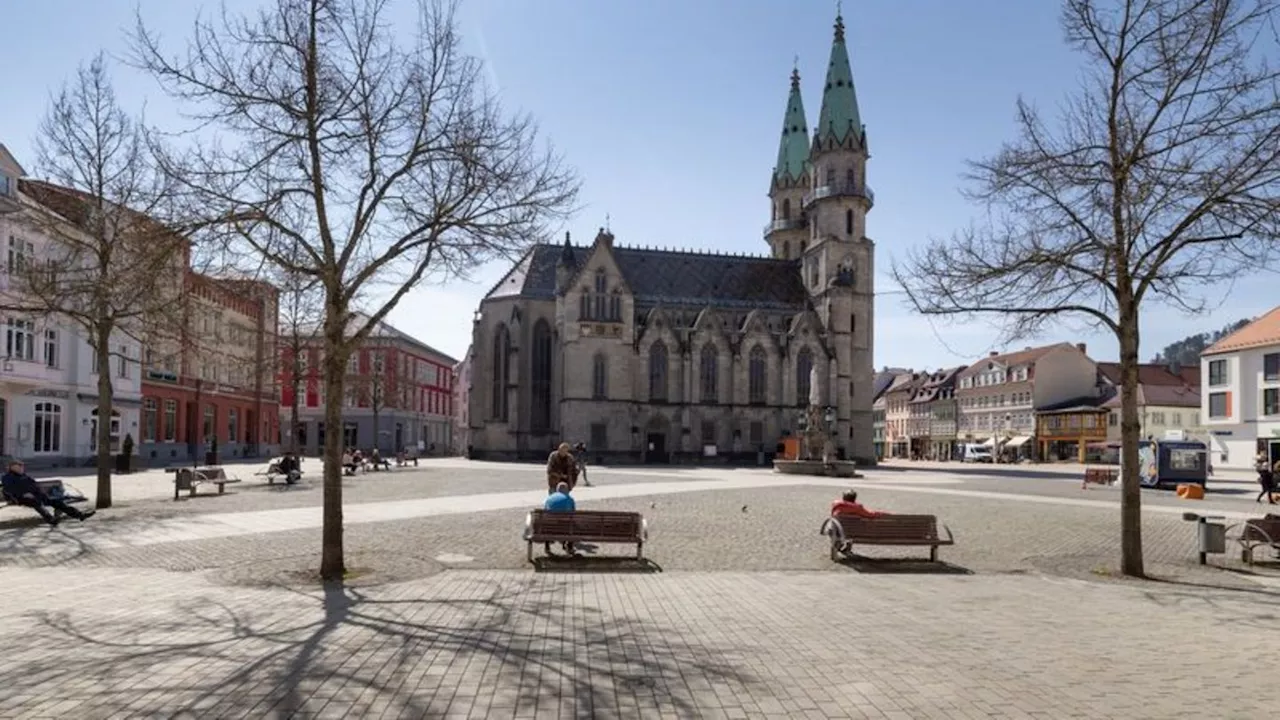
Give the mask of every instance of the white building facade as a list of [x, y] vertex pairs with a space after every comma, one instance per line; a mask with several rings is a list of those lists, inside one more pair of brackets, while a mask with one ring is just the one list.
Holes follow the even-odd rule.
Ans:
[[[0, 364], [0, 455], [24, 459], [32, 469], [92, 464], [96, 451], [98, 372], [93, 351], [82, 328], [67, 319], [44, 314], [19, 311], [33, 305], [22, 297], [16, 275], [41, 260], [51, 241], [25, 221], [28, 213], [47, 212], [21, 193], [18, 180], [25, 173], [6, 149], [0, 144], [0, 237], [4, 254], [0, 258]], [[112, 340], [111, 374], [113, 386], [113, 414], [110, 422], [113, 451], [118, 451], [127, 434], [138, 442], [138, 414], [141, 403], [140, 350], [138, 342], [121, 334]]]
[[1243, 328], [1221, 339], [1201, 354], [1202, 392], [1200, 418], [1209, 432], [1211, 460], [1215, 468], [1252, 469], [1258, 452], [1265, 452], [1272, 464], [1280, 459], [1280, 306]]

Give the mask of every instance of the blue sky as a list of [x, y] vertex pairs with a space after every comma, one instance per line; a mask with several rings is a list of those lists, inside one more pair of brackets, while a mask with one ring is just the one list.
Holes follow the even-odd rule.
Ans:
[[[482, 58], [506, 106], [534, 114], [544, 132], [582, 175], [584, 210], [566, 226], [579, 241], [588, 242], [607, 217], [619, 244], [755, 253], [767, 250], [760, 231], [770, 214], [766, 195], [795, 56], [811, 126], [817, 119], [836, 6], [824, 0], [643, 0], [464, 0], [460, 17], [469, 52]], [[998, 0], [849, 1], [843, 8], [855, 80], [872, 153], [867, 175], [878, 202], [868, 218], [868, 233], [878, 247], [876, 364], [934, 368], [971, 361], [991, 350], [998, 331], [987, 324], [952, 325], [912, 315], [887, 274], [894, 255], [927, 238], [946, 236], [977, 214], [957, 193], [964, 161], [994, 152], [1013, 132], [1013, 107], [1019, 92], [1049, 110], [1077, 83], [1080, 61], [1061, 44], [1057, 3]], [[7, 3], [2, 13], [9, 69], [0, 85], [0, 140], [33, 170], [35, 131], [51, 92], [97, 49], [120, 53], [135, 5], [121, 1], [45, 0]], [[393, 324], [460, 358], [470, 340], [471, 310], [505, 268], [494, 266], [477, 271], [474, 282], [414, 290], [392, 315]], [[1208, 317], [1186, 318], [1150, 305], [1143, 326], [1143, 358], [1185, 335], [1266, 311], [1275, 302], [1269, 277], [1238, 284]], [[176, 120], [173, 107], [149, 78], [117, 64], [113, 76], [124, 103], [160, 126]], [[184, 41], [199, 3], [141, 0], [136, 7], [174, 50]], [[1040, 340], [1085, 341], [1097, 359], [1115, 359], [1115, 342], [1067, 323]], [[253, 8], [257, 0], [227, 0], [230, 9]]]

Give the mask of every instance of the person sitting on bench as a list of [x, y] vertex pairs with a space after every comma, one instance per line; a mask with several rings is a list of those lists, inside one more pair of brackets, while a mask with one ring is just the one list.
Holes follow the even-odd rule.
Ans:
[[35, 480], [25, 472], [25, 464], [19, 460], [14, 460], [10, 464], [7, 472], [0, 479], [4, 495], [11, 499], [14, 503], [32, 508], [51, 526], [57, 526], [60, 522], [56, 515], [49, 511], [50, 507], [70, 517], [83, 521], [94, 514], [95, 510], [80, 511], [58, 497], [52, 497], [45, 493]]
[[[873, 518], [886, 516], [888, 513], [870, 510], [857, 501], [857, 493], [853, 490], [848, 490], [838, 499], [831, 504], [831, 516], [850, 516], [864, 518]], [[841, 552], [849, 552], [852, 544], [846, 540], [840, 547]]]
[[344, 470], [344, 474], [349, 475], [355, 475], [359, 463], [355, 455], [350, 450], [346, 450], [343, 454], [341, 459], [341, 463]]
[[[544, 502], [544, 510], [548, 512], [575, 512], [576, 504], [570, 494], [571, 489], [568, 483], [562, 481], [557, 484], [552, 494], [548, 495]], [[571, 555], [576, 554], [572, 542], [564, 542], [561, 547]], [[545, 552], [550, 556], [551, 552], [550, 543], [545, 543]]]
[[301, 472], [300, 461], [292, 451], [286, 451], [284, 455], [276, 465], [277, 472], [285, 477], [286, 483], [288, 485], [296, 484], [301, 476]]

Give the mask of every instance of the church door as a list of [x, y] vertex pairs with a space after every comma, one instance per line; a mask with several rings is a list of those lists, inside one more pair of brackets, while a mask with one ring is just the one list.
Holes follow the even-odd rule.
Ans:
[[645, 459], [647, 463], [668, 463], [668, 458], [665, 446], [665, 441], [666, 437], [665, 433], [659, 433], [651, 432], [647, 434]]

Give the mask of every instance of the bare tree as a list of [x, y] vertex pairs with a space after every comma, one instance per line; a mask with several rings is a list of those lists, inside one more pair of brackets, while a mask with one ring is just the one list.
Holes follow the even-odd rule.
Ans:
[[1152, 302], [1200, 313], [1218, 289], [1272, 259], [1280, 232], [1280, 76], [1268, 57], [1276, 54], [1276, 2], [1267, 0], [1065, 0], [1061, 18], [1068, 42], [1087, 59], [1083, 87], [1064, 103], [1058, 127], [1052, 127], [1024, 100], [1017, 104], [1019, 136], [991, 158], [972, 163], [970, 196], [988, 209], [990, 222], [912, 253], [893, 270], [917, 310], [932, 315], [996, 314], [1004, 319], [1007, 339], [1034, 335], [1060, 316], [1069, 315], [1113, 332], [1119, 343], [1122, 379], [1122, 573], [1144, 575], [1137, 453], [1140, 429], [1137, 397], [1141, 309]]
[[42, 207], [22, 215], [21, 223], [49, 240], [44, 256], [18, 275], [11, 303], [18, 309], [67, 319], [85, 335], [94, 352], [97, 375], [97, 423], [95, 436], [97, 475], [96, 507], [111, 507], [111, 423], [114, 401], [112, 361], [138, 364], [141, 359], [122, 352], [120, 342], [125, 336], [140, 340], [153, 328], [174, 321], [173, 302], [181, 289], [182, 273], [190, 247], [188, 241], [151, 217], [166, 196], [162, 174], [157, 173], [142, 128], [118, 104], [101, 54], [78, 69], [76, 77], [55, 96], [40, 125], [37, 140], [39, 172], [48, 180], [23, 180], [22, 191]]
[[[323, 382], [326, 426], [340, 428], [347, 361], [352, 353], [416, 283], [461, 274], [490, 259], [512, 256], [548, 234], [550, 224], [572, 209], [578, 181], [549, 148], [540, 149], [531, 119], [507, 116], [483, 84], [480, 63], [461, 52], [452, 1], [421, 0], [408, 47], [398, 42], [386, 0], [277, 0], [252, 16], [223, 15], [219, 21], [198, 21], [186, 54], [171, 59], [139, 18], [132, 44], [137, 64], [150, 71], [199, 123], [225, 141], [196, 142], [181, 156], [168, 156], [164, 165], [180, 187], [203, 232], [221, 239], [232, 256], [265, 260], [282, 270], [317, 280], [323, 296]], [[321, 577], [336, 581], [344, 576], [340, 434], [326, 435]]]

